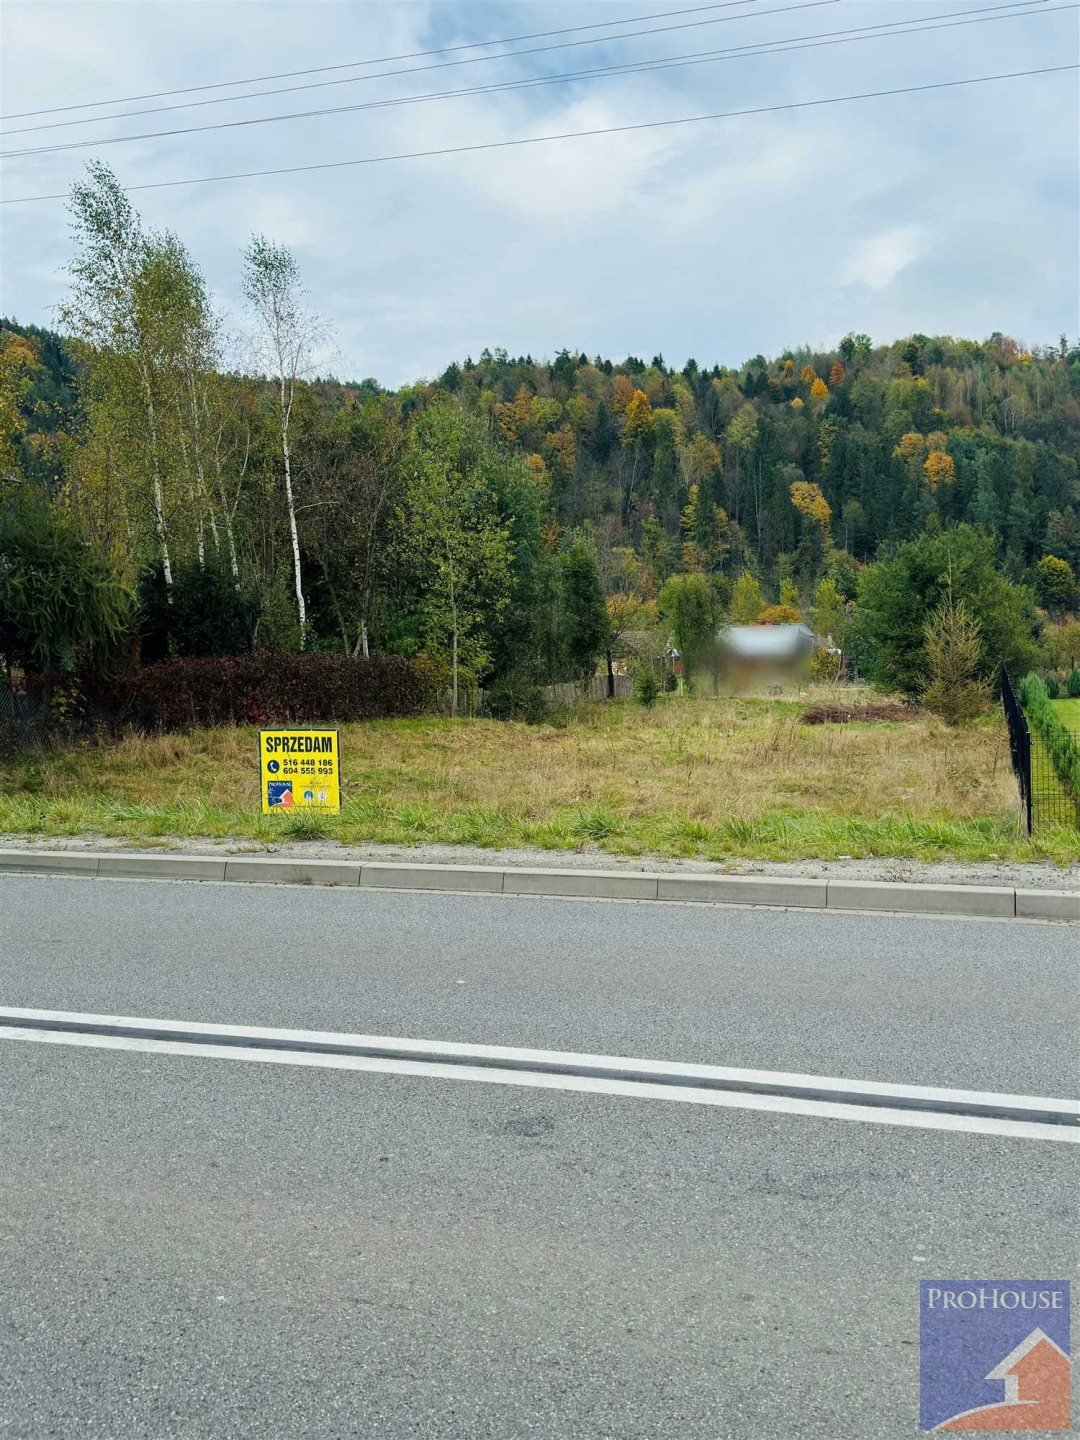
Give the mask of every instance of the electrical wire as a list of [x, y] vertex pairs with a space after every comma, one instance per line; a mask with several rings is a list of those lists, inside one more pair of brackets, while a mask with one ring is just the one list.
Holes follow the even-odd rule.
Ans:
[[[0, 116], [0, 120], [27, 118], [39, 115], [63, 113], [76, 109], [96, 108], [104, 105], [135, 103], [141, 100], [163, 98], [241, 85], [393, 62], [523, 41], [643, 22], [649, 20], [735, 7], [742, 4], [755, 4], [758, 0], [722, 0], [717, 3], [612, 20], [486, 41], [478, 41], [426, 50], [299, 70], [219, 82], [133, 96], [74, 104]], [[226, 96], [223, 100], [247, 97]], [[86, 117], [90, 119], [107, 117]]]
[[[364, 83], [380, 79], [427, 73], [431, 71], [506, 60], [574, 48], [589, 47], [624, 40], [719, 24], [778, 12], [774, 10], [749, 12], [652, 28], [507, 52], [501, 55], [476, 56], [433, 64], [381, 71], [374, 74], [255, 92], [194, 102], [178, 106], [127, 112], [15, 129], [3, 133], [14, 134], [108, 120], [129, 118], [141, 114], [163, 113], [175, 109], [197, 108], [230, 100], [245, 100], [330, 86]], [[796, 10], [842, 3], [842, 0], [804, 0], [804, 3], [781, 8]], [[730, 0], [731, 4], [760, 3], [760, 0]], [[1020, 3], [1045, 3], [1045, 0], [1020, 0]]]
[[[337, 169], [415, 159], [499, 150], [566, 140], [635, 132], [727, 119], [814, 108], [878, 98], [959, 88], [966, 86], [1079, 70], [1080, 62], [1068, 64], [847, 95], [647, 122], [642, 122], [546, 135], [336, 161], [155, 182], [146, 182], [124, 187], [125, 193]], [[66, 191], [46, 195], [18, 197], [0, 200], [0, 206], [68, 199]]]
[[[662, 27], [649, 31], [636, 31], [625, 34], [601, 37], [593, 40], [576, 42], [566, 45], [539, 47], [533, 50], [513, 51], [503, 55], [483, 56], [464, 61], [445, 62], [441, 64], [415, 67], [397, 71], [386, 71], [373, 75], [347, 77], [328, 81], [313, 82], [301, 85], [282, 87], [237, 95], [223, 96], [168, 106], [149, 107], [141, 110], [117, 112], [107, 115], [86, 117], [12, 129], [5, 132], [0, 137], [57, 128], [64, 128], [113, 120], [121, 120], [145, 115], [174, 112], [178, 110], [202, 107], [315, 89], [354, 84], [384, 78], [388, 76], [415, 74], [462, 64], [470, 64], [482, 61], [501, 60], [576, 46], [607, 43], [611, 40], [633, 38], [637, 35], [647, 35], [665, 33], [670, 29], [693, 28], [692, 26]], [[1037, 7], [1046, 4], [1046, 0], [1014, 0], [1015, 4]], [[945, 17], [923, 16], [910, 21], [895, 21], [890, 23], [899, 25], [916, 23], [918, 19], [928, 20]], [[724, 19], [755, 18], [756, 14], [773, 12], [748, 12]], [[733, 4], [758, 3], [758, 0], [732, 0]], [[839, 0], [819, 0], [819, 3], [839, 3]], [[720, 23], [715, 21], [699, 22], [699, 24]], [[705, 8], [732, 8], [728, 6]], [[668, 12], [675, 15], [684, 12]], [[29, 112], [34, 113], [55, 113], [51, 112]], [[630, 22], [609, 22], [613, 24]], [[15, 116], [1, 118], [21, 118]], [[542, 38], [538, 37], [519, 37], [524, 38]]]
[[[1016, 18], [1031, 18], [1078, 7], [1075, 3], [1047, 6], [1044, 0], [1019, 0], [1023, 5], [1040, 4], [1039, 10], [1017, 9], [1008, 4], [946, 13], [925, 24], [926, 17], [795, 37], [653, 60], [629, 62], [548, 76], [531, 77], [489, 84], [277, 115], [254, 117], [161, 131], [77, 141], [0, 152], [0, 160], [80, 149], [307, 118], [344, 114], [484, 94], [498, 93], [585, 80], [651, 72], [723, 61], [861, 41]], [[972, 17], [953, 20], [951, 16]]]
[[[185, 102], [175, 105], [151, 107], [15, 128], [0, 133], [0, 137], [151, 115], [317, 89], [362, 83], [402, 75], [423, 74], [434, 70], [511, 59], [565, 49], [603, 45], [613, 41], [667, 33], [677, 30], [700, 27], [731, 20], [754, 18], [757, 13], [775, 13], [747, 11], [738, 15], [610, 35], [491, 55], [349, 77]], [[819, 5], [842, 3], [842, 0], [811, 0], [804, 6], [793, 6], [789, 8], [814, 8]], [[704, 8], [715, 9], [747, 4], [758, 4], [761, 0], [731, 0], [725, 5]], [[1014, 0], [1014, 3], [1039, 5], [1047, 0]]]

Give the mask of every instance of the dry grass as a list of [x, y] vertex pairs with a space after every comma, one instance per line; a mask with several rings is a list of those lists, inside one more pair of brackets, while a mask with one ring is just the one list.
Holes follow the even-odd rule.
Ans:
[[1018, 809], [1003, 725], [996, 716], [956, 732], [930, 717], [899, 723], [806, 726], [798, 723], [801, 705], [787, 700], [664, 698], [652, 711], [624, 702], [584, 708], [563, 727], [428, 718], [342, 726], [343, 810], [337, 818], [260, 815], [255, 730], [217, 730], [182, 736], [136, 737], [106, 748], [82, 747], [0, 769], [0, 831], [53, 834], [93, 832], [145, 839], [165, 835], [243, 836], [260, 839], [317, 835], [341, 840], [602, 849], [625, 854], [785, 858], [889, 855], [917, 858], [1080, 858], [1080, 834], [1050, 832], [1032, 844], [1019, 838]]

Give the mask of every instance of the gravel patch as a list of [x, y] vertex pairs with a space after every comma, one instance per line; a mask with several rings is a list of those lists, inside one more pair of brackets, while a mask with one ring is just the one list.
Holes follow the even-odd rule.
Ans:
[[1080, 865], [1058, 866], [1048, 862], [982, 861], [978, 862], [946, 861], [925, 862], [893, 858], [814, 860], [776, 862], [735, 857], [724, 862], [647, 856], [617, 856], [592, 847], [571, 851], [536, 849], [496, 849], [438, 844], [407, 846], [378, 844], [346, 845], [329, 840], [291, 841], [270, 845], [243, 838], [226, 839], [163, 837], [159, 842], [90, 835], [42, 838], [0, 834], [0, 849], [118, 852], [124, 850], [220, 855], [276, 855], [286, 858], [398, 861], [411, 863], [452, 864], [661, 873], [763, 875], [924, 883], [990, 885], [1036, 889], [1080, 891]]

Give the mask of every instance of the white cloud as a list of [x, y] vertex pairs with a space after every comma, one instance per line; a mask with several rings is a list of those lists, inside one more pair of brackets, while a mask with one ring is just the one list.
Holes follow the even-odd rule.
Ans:
[[[545, 143], [492, 154], [485, 163], [472, 163], [471, 167], [473, 188], [480, 195], [532, 221], [552, 226], [595, 222], [633, 203], [649, 188], [666, 154], [678, 143], [670, 131], [657, 130]], [[573, 101], [549, 114], [541, 123], [525, 118], [507, 131], [518, 136], [586, 132], [617, 127], [624, 115], [609, 98], [591, 97]], [[496, 135], [502, 127], [497, 114], [492, 110], [489, 133]]]
[[852, 254], [844, 271], [842, 283], [863, 285], [873, 290], [884, 290], [919, 256], [924, 228], [919, 225], [908, 225], [890, 229], [861, 241]]

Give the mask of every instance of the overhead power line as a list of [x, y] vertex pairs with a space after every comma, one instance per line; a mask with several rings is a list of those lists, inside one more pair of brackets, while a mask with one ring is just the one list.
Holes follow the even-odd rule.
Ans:
[[[252, 120], [223, 121], [218, 125], [195, 126], [164, 132], [146, 132], [128, 137], [109, 138], [96, 141], [73, 142], [65, 147], [60, 144], [52, 149], [85, 147], [98, 143], [115, 143], [128, 139], [151, 138], [155, 135], [194, 133], [200, 130], [235, 127], [285, 118], [289, 119], [307, 115], [321, 115], [346, 112], [350, 110], [384, 107], [458, 94], [482, 93], [488, 90], [526, 87], [532, 84], [558, 83], [563, 79], [618, 71], [622, 65], [596, 67], [567, 76], [545, 77], [532, 77], [516, 81], [493, 82], [489, 85], [422, 95], [417, 97], [391, 98], [385, 100], [290, 114], [285, 116], [256, 117]], [[419, 67], [404, 71], [390, 71], [374, 76], [367, 76], [284, 88], [280, 90], [253, 92], [247, 95], [226, 97], [189, 103], [185, 105], [156, 107], [141, 111], [119, 112], [109, 115], [17, 128], [0, 133], [0, 139], [20, 134], [135, 117], [139, 115], [166, 113], [177, 110], [222, 103], [226, 100], [240, 100], [347, 84], [399, 74], [410, 74], [451, 67], [436, 65]], [[846, 28], [832, 33], [842, 35], [887, 29], [893, 27], [907, 27], [932, 24], [955, 15], [982, 15], [989, 11], [1010, 11], [1017, 14], [1046, 12], [1048, 0], [1008, 0], [1002, 4], [914, 18], [909, 20], [884, 22], [880, 25]], [[736, 19], [749, 18], [807, 8], [818, 8], [826, 4], [840, 3], [840, 0], [809, 0], [806, 4], [782, 7], [781, 11], [767, 10], [700, 23], [711, 24]], [[764, 47], [787, 44], [787, 40], [771, 42], [750, 42], [746, 45], [730, 48], [734, 50], [743, 50], [759, 44]], [[478, 57], [483, 60], [503, 59], [539, 52], [519, 51], [506, 56]], [[661, 62], [640, 61], [624, 63], [626, 68], [650, 66]], [[708, 51], [699, 53], [708, 57], [729, 53], [726, 51]], [[34, 148], [23, 151], [11, 151], [7, 154], [35, 153]], [[673, 61], [686, 60], [687, 55], [668, 58]], [[46, 153], [46, 147], [37, 147], [38, 153]], [[541, 47], [545, 50], [572, 47]], [[813, 39], [819, 37], [809, 36], [795, 39]], [[598, 42], [573, 42], [578, 45]], [[468, 60], [451, 64], [474, 63]], [[636, 33], [663, 33], [656, 31]]]
[[[639, 74], [837, 45], [1016, 18], [1032, 18], [1050, 13], [1080, 8], [1075, 2], [1042, 8], [1034, 12], [1014, 11], [1004, 15], [973, 12], [947, 12], [941, 23], [894, 22], [767, 42], [650, 61], [631, 62], [563, 74], [492, 83], [488, 85], [371, 101], [345, 106], [223, 122], [203, 126], [185, 127], [163, 132], [150, 132], [0, 152], [0, 159], [18, 158], [88, 148], [306, 118], [331, 116], [446, 99], [507, 92], [587, 80]], [[948, 19], [949, 14], [971, 15], [965, 19]], [[987, 7], [995, 11], [1009, 7]]]
[[[412, 66], [343, 79], [313, 83], [192, 102], [178, 106], [115, 113], [107, 116], [83, 117], [75, 121], [53, 122], [47, 125], [26, 127], [5, 132], [9, 134], [27, 133], [34, 130], [134, 117], [140, 114], [162, 113], [167, 110], [194, 108], [236, 100], [244, 100], [330, 86], [366, 83], [371, 81], [549, 53], [574, 48], [589, 47], [625, 40], [711, 26], [768, 14], [782, 13], [783, 9], [798, 10], [842, 3], [842, 0], [804, 0], [804, 3], [762, 11], [745, 11], [737, 15], [713, 16], [707, 19], [601, 36], [582, 40], [568, 41], [495, 55], [475, 56], [428, 65]], [[729, 0], [725, 5], [712, 7], [728, 9], [743, 4], [758, 4], [761, 0]], [[1022, 0], [1022, 3], [1045, 3], [1045, 0]]]
[[[606, 20], [589, 24], [490, 40], [483, 40], [419, 51], [298, 70], [218, 82], [132, 96], [85, 102], [0, 116], [0, 120], [26, 118], [46, 114], [54, 114], [115, 104], [124, 104], [230, 87], [335, 71], [488, 47], [587, 31], [727, 8], [742, 4], [755, 4], [758, 0], [723, 0], [719, 3], [649, 13], [645, 15]], [[222, 99], [246, 98], [229, 96]]]
[[[322, 171], [424, 158], [490, 151], [569, 140], [681, 126], [711, 121], [814, 108], [886, 97], [951, 89], [967, 86], [1079, 70], [1080, 62], [1061, 65], [847, 95], [647, 122], [641, 122], [555, 134], [358, 158], [344, 161], [328, 162], [138, 184], [124, 187], [125, 193], [282, 175]], [[0, 201], [0, 206], [67, 199], [66, 191], [46, 195], [17, 197]]]

